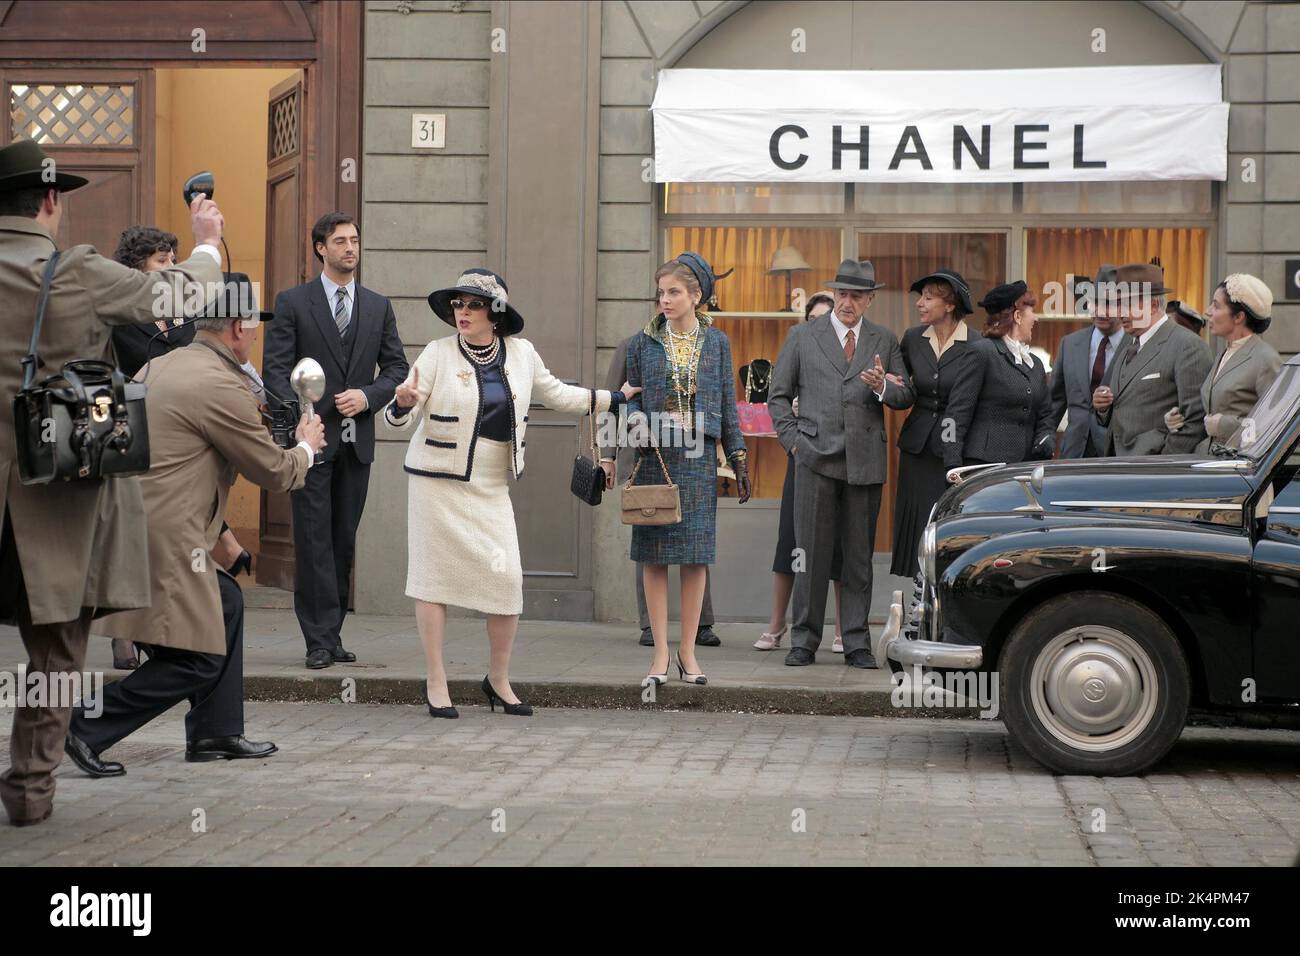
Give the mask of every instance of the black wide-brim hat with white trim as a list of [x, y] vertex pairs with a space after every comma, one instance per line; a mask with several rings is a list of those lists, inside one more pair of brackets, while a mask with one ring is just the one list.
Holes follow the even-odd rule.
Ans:
[[428, 303], [437, 316], [449, 325], [456, 326], [455, 316], [450, 304], [452, 299], [468, 295], [472, 295], [489, 301], [494, 324], [501, 335], [517, 335], [524, 327], [524, 319], [508, 302], [508, 289], [504, 280], [499, 274], [483, 268], [464, 269], [455, 286], [433, 291], [428, 295]]
[[910, 287], [910, 292], [921, 293], [927, 283], [938, 282], [943, 282], [948, 284], [956, 294], [959, 300], [959, 305], [966, 315], [974, 312], [969, 286], [961, 275], [953, 270], [941, 269], [917, 279]]
[[30, 188], [56, 188], [64, 193], [86, 186], [89, 180], [83, 177], [58, 171], [57, 161], [47, 156], [38, 144], [30, 139], [20, 139], [0, 150], [0, 191]]

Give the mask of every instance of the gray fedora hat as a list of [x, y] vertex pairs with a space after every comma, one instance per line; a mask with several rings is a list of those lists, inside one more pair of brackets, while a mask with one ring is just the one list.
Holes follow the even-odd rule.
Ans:
[[861, 291], [873, 291], [884, 287], [884, 283], [880, 284], [875, 283], [874, 267], [869, 260], [844, 259], [840, 264], [834, 279], [825, 283], [827, 288]]

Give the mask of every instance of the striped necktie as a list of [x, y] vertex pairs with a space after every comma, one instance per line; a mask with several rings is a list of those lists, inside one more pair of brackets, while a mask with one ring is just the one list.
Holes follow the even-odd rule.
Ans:
[[347, 295], [345, 287], [339, 287], [336, 292], [336, 301], [334, 311], [334, 320], [339, 331], [341, 337], [345, 334], [350, 322], [350, 313], [347, 307]]

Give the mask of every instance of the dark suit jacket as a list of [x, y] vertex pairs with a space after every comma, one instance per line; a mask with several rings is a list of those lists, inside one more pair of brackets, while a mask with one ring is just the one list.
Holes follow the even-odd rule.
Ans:
[[296, 398], [288, 380], [294, 365], [305, 356], [318, 360], [327, 376], [325, 392], [315, 409], [324, 422], [326, 437], [325, 460], [331, 460], [340, 447], [342, 419], [333, 399], [338, 392], [354, 388], [360, 389], [368, 398], [368, 408], [355, 417], [354, 449], [360, 462], [369, 463], [374, 459], [374, 418], [393, 398], [396, 387], [406, 379], [409, 369], [389, 300], [357, 283], [347, 340], [341, 339], [319, 275], [313, 281], [278, 294], [274, 307], [275, 319], [267, 324], [262, 375], [269, 392], [286, 400]]
[[155, 359], [175, 349], [187, 346], [195, 339], [195, 329], [191, 321], [179, 326], [170, 326], [165, 333], [160, 334], [156, 325], [125, 325], [115, 326], [112, 331], [112, 343], [118, 366], [128, 376], [136, 376], [150, 358]]
[[[1098, 420], [1092, 406], [1091, 376], [1092, 369], [1088, 359], [1093, 329], [1089, 327], [1068, 334], [1061, 339], [1051, 377], [1050, 388], [1052, 407], [1052, 423], [1058, 426], [1068, 409], [1069, 418], [1060, 448], [1060, 459], [1073, 459], [1103, 456], [1107, 430]], [[1106, 367], [1100, 384], [1111, 385], [1121, 357], [1132, 340], [1123, 334]]]
[[[1051, 457], [1053, 428], [1049, 393], [1045, 370], [1036, 358], [1031, 366], [1016, 364], [1009, 348], [1001, 338], [980, 338], [970, 344], [971, 357], [950, 393], [948, 410], [954, 424], [955, 441], [944, 444], [945, 462], [950, 468], [973, 462], [1022, 462], [1034, 457]], [[1038, 444], [1045, 438], [1049, 440], [1043, 445]]]
[[[906, 329], [900, 346], [903, 361], [915, 393], [915, 402], [900, 432], [897, 444], [900, 449], [911, 454], [928, 453], [942, 459], [943, 453], [941, 423], [946, 416], [952, 385], [961, 375], [971, 356], [970, 349], [974, 339], [952, 342], [940, 358], [936, 358], [930, 342], [924, 335], [927, 328], [924, 324]], [[975, 335], [968, 327], [968, 335]]]

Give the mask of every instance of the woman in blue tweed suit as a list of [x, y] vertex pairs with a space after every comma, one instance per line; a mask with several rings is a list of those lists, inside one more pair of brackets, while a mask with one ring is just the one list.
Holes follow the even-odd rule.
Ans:
[[716, 475], [716, 443], [720, 439], [736, 474], [741, 504], [751, 496], [742, 437], [739, 428], [729, 339], [697, 307], [711, 296], [715, 276], [706, 261], [694, 253], [684, 253], [660, 267], [656, 274], [659, 313], [630, 341], [627, 353], [628, 382], [644, 389], [628, 405], [628, 438], [640, 451], [633, 484], [662, 484], [665, 480], [658, 457], [648, 445], [655, 444], [680, 495], [682, 519], [677, 525], [633, 526], [631, 559], [643, 563], [643, 581], [655, 649], [652, 669], [641, 686], [666, 683], [670, 660], [667, 639], [668, 565], [679, 564], [681, 583], [681, 640], [676, 662], [680, 679], [688, 683], [706, 684], [695, 657], [695, 640], [702, 603], [706, 566], [715, 561]]

